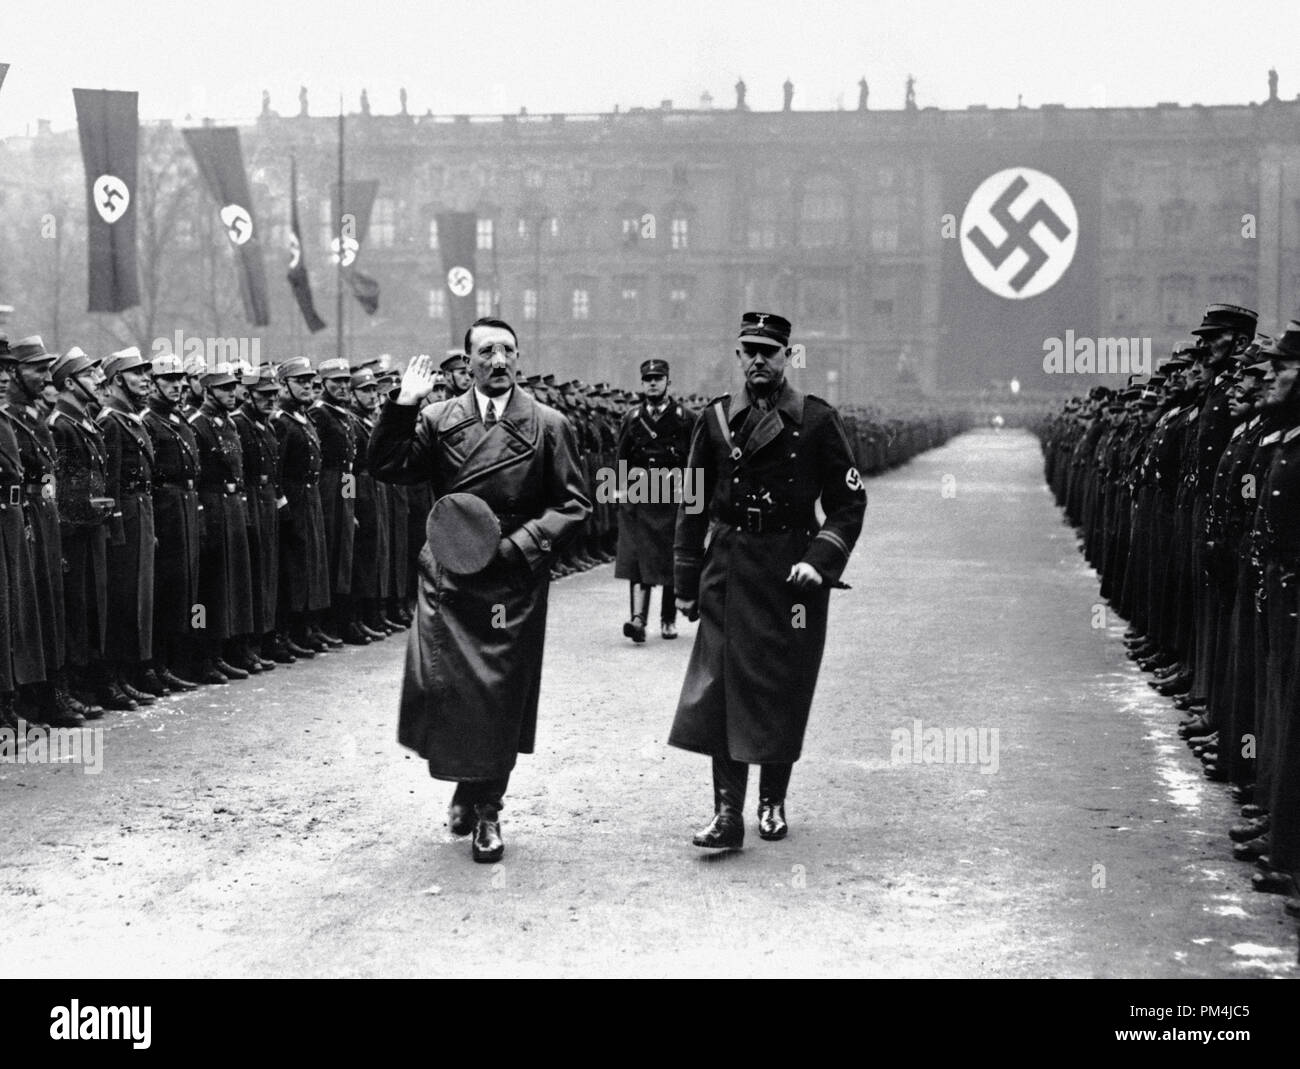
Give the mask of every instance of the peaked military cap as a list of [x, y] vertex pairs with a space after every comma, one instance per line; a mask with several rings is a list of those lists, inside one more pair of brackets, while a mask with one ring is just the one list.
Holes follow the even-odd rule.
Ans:
[[346, 360], [339, 358], [332, 358], [322, 362], [317, 369], [317, 373], [322, 380], [333, 379], [350, 379], [352, 373]]
[[77, 348], [66, 353], [55, 361], [51, 369], [52, 376], [56, 387], [62, 389], [69, 378], [94, 366], [91, 360], [81, 349]]
[[31, 366], [38, 366], [51, 364], [56, 360], [56, 355], [48, 352], [44, 346], [42, 338], [37, 334], [23, 339], [14, 344], [9, 353], [9, 358], [20, 365]]
[[239, 381], [236, 366], [226, 362], [216, 363], [213, 368], [202, 376], [202, 384], [205, 389], [215, 387], [227, 387], [236, 385]]
[[792, 328], [788, 319], [772, 313], [745, 312], [742, 317], [742, 324], [738, 339], [741, 343], [746, 341], [762, 343], [776, 347], [784, 348], [788, 345]]
[[1202, 323], [1190, 333], [1199, 335], [1227, 329], [1240, 334], [1254, 334], [1258, 317], [1256, 312], [1241, 306], [1223, 303], [1209, 305], [1204, 313]]
[[669, 365], [666, 360], [658, 358], [651, 358], [642, 362], [640, 366], [640, 374], [642, 379], [654, 376], [668, 376], [669, 372]]
[[1274, 343], [1262, 350], [1261, 354], [1277, 360], [1293, 361], [1300, 360], [1300, 321], [1292, 320], [1286, 324], [1286, 328], [1282, 334]]
[[467, 369], [469, 365], [468, 359], [463, 350], [457, 349], [448, 350], [446, 357], [440, 364], [440, 369], [445, 372], [449, 372], [456, 369]]
[[276, 377], [280, 383], [292, 378], [314, 377], [315, 374], [308, 359], [304, 357], [294, 357], [282, 362], [276, 369]]
[[144, 359], [139, 349], [133, 345], [122, 350], [114, 352], [105, 360], [103, 369], [106, 376], [111, 379], [116, 375], [125, 371], [148, 371], [152, 363]]
[[169, 377], [183, 377], [185, 373], [185, 366], [181, 358], [172, 352], [153, 358], [151, 365], [151, 373], [154, 378]]

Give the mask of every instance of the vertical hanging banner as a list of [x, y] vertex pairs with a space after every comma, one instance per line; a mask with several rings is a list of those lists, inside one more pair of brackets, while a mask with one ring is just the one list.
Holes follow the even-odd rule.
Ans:
[[89, 285], [88, 311], [117, 313], [139, 304], [139, 292], [136, 239], [136, 200], [138, 157], [138, 93], [131, 91], [73, 89], [86, 184]]
[[296, 158], [291, 163], [291, 224], [289, 238], [289, 267], [287, 278], [301, 313], [310, 332], [315, 333], [327, 326], [315, 309], [307, 270], [303, 256], [301, 231], [298, 208]]
[[380, 292], [378, 282], [360, 270], [356, 263], [365, 240], [379, 183], [375, 180], [345, 181], [341, 201], [337, 182], [332, 186], [331, 197], [335, 236], [330, 244], [334, 258], [341, 257], [342, 273], [351, 291], [368, 315], [374, 315], [378, 309]]
[[219, 217], [229, 240], [240, 260], [239, 281], [246, 317], [254, 326], [267, 326], [270, 322], [264, 265], [259, 234], [252, 208], [252, 197], [243, 163], [238, 131], [233, 127], [202, 127], [182, 130], [183, 134], [201, 174], [219, 209]]
[[477, 215], [472, 212], [446, 212], [437, 214], [438, 240], [441, 247], [451, 345], [456, 346], [462, 345], [465, 332], [477, 317], [476, 278]]

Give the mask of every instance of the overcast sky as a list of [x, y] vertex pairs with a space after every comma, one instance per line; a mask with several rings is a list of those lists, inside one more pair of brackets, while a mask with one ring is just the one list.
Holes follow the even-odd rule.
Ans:
[[907, 74], [916, 76], [919, 107], [1014, 106], [1020, 93], [1028, 106], [1056, 102], [1073, 106], [1248, 102], [1266, 97], [1268, 67], [1278, 67], [1282, 98], [1300, 94], [1300, 3], [1295, 0], [1132, 0], [1061, 4], [1060, 0], [787, 0], [659, 0], [637, 4], [610, 0], [373, 0], [323, 3], [298, 0], [112, 0], [39, 0], [6, 18], [0, 60], [12, 65], [0, 95], [0, 137], [25, 131], [43, 117], [62, 129], [74, 125], [71, 87], [137, 89], [142, 118], [255, 118], [264, 87], [281, 114], [296, 114], [298, 86], [308, 86], [313, 114], [335, 114], [340, 90], [350, 111], [366, 86], [375, 113], [397, 112], [399, 87], [407, 86], [412, 113], [603, 111], [673, 101], [676, 107], [696, 107], [705, 90], [724, 108], [734, 104], [733, 84], [743, 75], [754, 110], [777, 109], [786, 77], [795, 83], [795, 109], [853, 108], [861, 75], [870, 81], [872, 108], [901, 108]]

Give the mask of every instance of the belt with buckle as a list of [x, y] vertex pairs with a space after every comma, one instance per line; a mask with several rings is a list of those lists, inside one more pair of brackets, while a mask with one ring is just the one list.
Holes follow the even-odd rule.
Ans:
[[258, 476], [258, 485], [267, 485], [269, 481], [269, 476], [263, 474]]
[[742, 507], [733, 507], [720, 510], [718, 519], [748, 533], [757, 534], [780, 533], [812, 526], [812, 521], [807, 518], [794, 518], [788, 510], [778, 508], [764, 509], [756, 506]]
[[8, 486], [0, 487], [0, 504], [17, 505], [21, 504], [23, 488], [21, 484], [13, 484]]
[[153, 482], [154, 489], [174, 489], [184, 491], [189, 491], [194, 490], [195, 486], [194, 480], [170, 480], [158, 479]]

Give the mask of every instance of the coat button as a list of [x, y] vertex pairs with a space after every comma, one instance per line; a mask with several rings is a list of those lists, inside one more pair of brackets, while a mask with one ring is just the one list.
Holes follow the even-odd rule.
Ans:
[[540, 542], [540, 546], [543, 551], [549, 551], [551, 548], [551, 544], [549, 540], [544, 539]]

